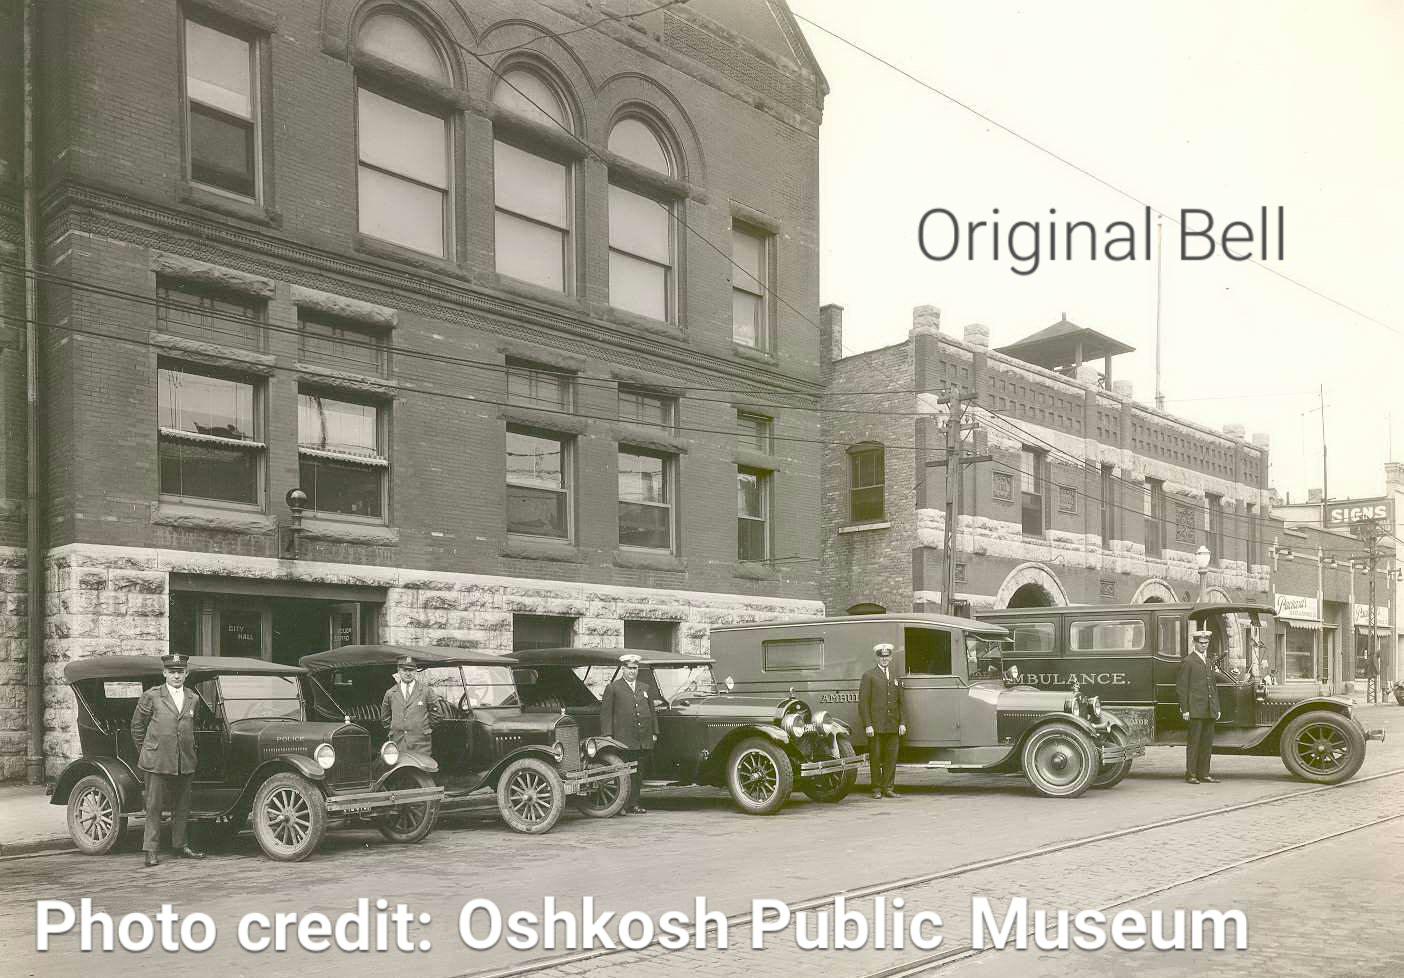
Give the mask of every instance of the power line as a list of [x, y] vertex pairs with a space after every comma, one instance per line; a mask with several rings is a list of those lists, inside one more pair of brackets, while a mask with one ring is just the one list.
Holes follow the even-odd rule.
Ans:
[[[946, 100], [1019, 141], [1084, 176], [1120, 196], [1154, 212], [1177, 226], [1182, 226], [1179, 220], [1142, 198], [1005, 124], [861, 45], [799, 13], [792, 11], [793, 16], [846, 46], [881, 64], [922, 88]], [[1276, 269], [1255, 257], [1249, 255], [1248, 262], [1295, 286], [1362, 319], [1403, 337], [1403, 330]]]

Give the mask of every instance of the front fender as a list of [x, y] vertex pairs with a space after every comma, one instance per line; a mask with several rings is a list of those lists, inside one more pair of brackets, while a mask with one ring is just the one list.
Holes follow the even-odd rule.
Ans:
[[411, 752], [401, 753], [399, 760], [395, 766], [386, 770], [375, 779], [372, 790], [378, 791], [383, 789], [384, 784], [393, 774], [405, 769], [418, 770], [430, 774], [438, 773], [438, 764], [431, 758], [421, 754]]
[[547, 763], [560, 776], [560, 763], [552, 751], [544, 746], [533, 745], [518, 749], [502, 759], [487, 772], [481, 783], [486, 783], [495, 788], [503, 771], [514, 762], [527, 757], [534, 757]]
[[144, 812], [144, 784], [126, 763], [118, 759], [105, 757], [79, 758], [67, 765], [59, 777], [49, 802], [54, 805], [66, 805], [74, 785], [84, 777], [94, 774], [104, 777], [113, 787], [119, 798], [120, 810], [125, 813]]
[[582, 741], [582, 746], [593, 744], [596, 749], [596, 757], [601, 751], [612, 750], [622, 754], [627, 754], [631, 749], [612, 736], [600, 735], [586, 738]]

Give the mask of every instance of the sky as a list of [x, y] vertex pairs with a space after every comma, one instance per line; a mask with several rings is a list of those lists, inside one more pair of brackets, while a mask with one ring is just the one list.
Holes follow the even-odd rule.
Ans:
[[[1182, 207], [1208, 210], [1219, 228], [1231, 220], [1258, 221], [1259, 207], [1284, 207], [1283, 259], [1262, 263], [1181, 260], [1178, 227], [1166, 220], [1160, 292], [1161, 384], [1168, 412], [1216, 429], [1235, 422], [1271, 438], [1270, 484], [1296, 501], [1322, 482], [1321, 392], [1323, 388], [1331, 498], [1382, 495], [1385, 461], [1404, 457], [1404, 288], [1404, 124], [1404, 4], [1386, 0], [1131, 3], [1082, 0], [1056, 4], [919, 0], [789, 0], [793, 11], [892, 63], [994, 121], [987, 121], [800, 20], [830, 85], [821, 133], [821, 302], [844, 305], [844, 346], [850, 354], [903, 341], [914, 305], [939, 306], [944, 330], [959, 338], [969, 322], [988, 325], [995, 348], [1015, 341], [1066, 317], [1137, 348], [1114, 361], [1113, 376], [1132, 381], [1136, 399], [1152, 404], [1155, 389], [1156, 261], [1048, 260], [1024, 277], [990, 256], [988, 236], [975, 256], [932, 262], [918, 248], [917, 224], [928, 209], [945, 207], [961, 222], [1021, 220], [1086, 220], [1100, 229], [1119, 219], [1141, 225], [1143, 203], [1178, 219]], [[930, 237], [932, 250], [949, 245], [945, 233]], [[1069, 163], [1128, 193], [1123, 197]]]

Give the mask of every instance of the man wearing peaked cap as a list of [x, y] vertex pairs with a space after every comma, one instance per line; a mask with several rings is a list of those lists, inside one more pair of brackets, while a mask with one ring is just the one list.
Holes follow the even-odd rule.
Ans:
[[1221, 713], [1213, 665], [1207, 660], [1213, 632], [1201, 628], [1191, 633], [1192, 647], [1181, 666], [1177, 681], [1177, 696], [1182, 719], [1187, 723], [1186, 780], [1189, 784], [1214, 783], [1219, 780], [1210, 775], [1210, 766], [1216, 723]]
[[879, 643], [872, 648], [876, 659], [876, 666], [863, 674], [860, 684], [859, 701], [860, 722], [868, 739], [872, 795], [875, 799], [896, 797], [895, 784], [895, 770], [900, 738], [907, 731], [903, 722], [900, 687], [892, 668], [894, 646], [890, 643]]
[[432, 757], [432, 726], [443, 715], [443, 700], [440, 694], [419, 676], [417, 664], [412, 656], [404, 655], [397, 659], [395, 683], [384, 693], [380, 709], [380, 718], [389, 738], [402, 753], [408, 751]]
[[630, 780], [629, 799], [621, 814], [644, 814], [646, 810], [639, 805], [639, 795], [658, 737], [650, 690], [638, 678], [641, 655], [626, 653], [620, 656], [621, 667], [618, 677], [607, 686], [601, 699], [601, 734], [617, 740], [630, 750], [632, 757], [638, 761], [637, 771]]
[[184, 687], [189, 656], [173, 653], [162, 657], [164, 683], [143, 692], [134, 711], [131, 724], [132, 739], [138, 751], [138, 766], [145, 776], [144, 800], [146, 813], [143, 843], [146, 868], [159, 865], [159, 836], [162, 810], [168, 807], [172, 814], [172, 846], [182, 858], [201, 859], [204, 855], [188, 845], [187, 826], [192, 780], [196, 769], [195, 712], [198, 694]]

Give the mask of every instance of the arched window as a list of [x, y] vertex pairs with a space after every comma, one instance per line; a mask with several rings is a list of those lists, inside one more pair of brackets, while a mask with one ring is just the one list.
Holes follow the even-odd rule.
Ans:
[[874, 615], [886, 614], [887, 610], [883, 605], [865, 602], [853, 605], [852, 607], [848, 608], [846, 614], [851, 616]]
[[[568, 163], [522, 147], [520, 139], [509, 142], [499, 138], [494, 142], [495, 220], [496, 271], [502, 274], [559, 292], [568, 293], [571, 278], [572, 170]], [[494, 93], [495, 104], [547, 127], [574, 131], [565, 102], [553, 85], [537, 73], [521, 68], [504, 72]]]
[[849, 518], [852, 523], [868, 523], [882, 521], [885, 517], [885, 457], [883, 445], [867, 443], [854, 446], [849, 451]]
[[[414, 107], [393, 96], [358, 84], [358, 109], [357, 122], [359, 226], [361, 233], [421, 252], [443, 257], [447, 254], [449, 147], [449, 125], [447, 117]], [[378, 12], [364, 20], [357, 35], [357, 49], [438, 83], [450, 84], [448, 68], [433, 42], [410, 20], [392, 13]]]
[[[622, 186], [612, 180], [609, 190], [610, 300], [614, 306], [651, 319], [673, 321], [675, 314], [673, 273], [676, 245], [673, 230], [673, 203], [660, 197]], [[669, 177], [675, 174], [673, 158], [665, 141], [653, 127], [638, 117], [628, 116], [616, 122], [609, 135], [608, 147], [611, 152], [642, 167]]]

